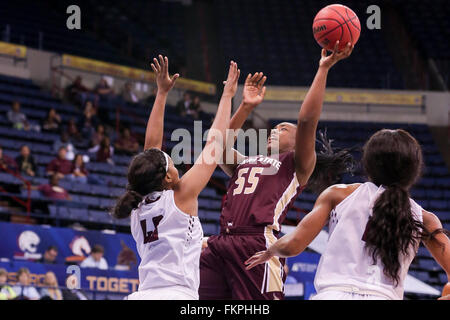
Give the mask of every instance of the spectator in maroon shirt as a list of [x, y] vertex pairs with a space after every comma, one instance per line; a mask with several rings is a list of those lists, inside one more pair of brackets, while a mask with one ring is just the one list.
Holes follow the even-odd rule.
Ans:
[[53, 174], [49, 179], [49, 184], [44, 184], [37, 187], [37, 191], [38, 189], [45, 197], [56, 200], [71, 200], [71, 198], [67, 191], [59, 185], [59, 178], [57, 174]]
[[66, 157], [67, 151], [65, 147], [61, 147], [58, 149], [58, 153], [57, 157], [50, 162], [47, 167], [47, 175], [51, 175], [55, 174], [60, 178], [64, 178], [65, 175], [71, 174], [72, 170], [72, 162], [66, 159]]
[[96, 155], [96, 161], [99, 162], [107, 162], [111, 164], [114, 164], [112, 158], [114, 153], [114, 149], [111, 145], [109, 136], [105, 136], [99, 145], [96, 146], [90, 149], [89, 148], [89, 152], [97, 154]]
[[82, 84], [82, 80], [81, 76], [77, 76], [73, 83], [66, 88], [66, 92], [68, 96], [69, 99], [73, 102], [75, 102], [80, 103], [81, 107], [85, 105], [86, 101], [92, 101], [96, 106], [98, 102], [98, 96], [85, 86]]
[[97, 127], [96, 131], [92, 136], [91, 143], [91, 147], [94, 147], [100, 145], [101, 141], [104, 139], [105, 135], [105, 128], [103, 124], [98, 124]]
[[116, 151], [121, 151], [128, 154], [133, 154], [137, 152], [139, 148], [139, 145], [135, 137], [131, 135], [130, 130], [127, 128], [123, 128], [120, 137], [116, 140], [115, 147]]
[[70, 176], [72, 180], [77, 181], [83, 183], [87, 183], [88, 181], [87, 177], [88, 173], [88, 172], [85, 167], [83, 156], [82, 154], [77, 154], [72, 162], [72, 171]]
[[0, 172], [4, 172], [5, 171], [11, 173], [11, 172], [16, 173], [18, 169], [17, 162], [16, 164], [15, 160], [8, 156], [4, 154], [3, 153], [3, 149], [0, 145]]

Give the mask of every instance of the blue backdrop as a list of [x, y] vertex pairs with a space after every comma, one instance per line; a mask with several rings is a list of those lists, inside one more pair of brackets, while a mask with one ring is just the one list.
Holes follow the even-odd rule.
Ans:
[[136, 258], [137, 264], [132, 268], [137, 270], [137, 266], [140, 261], [134, 240], [131, 235], [122, 233], [110, 234], [98, 231], [78, 231], [68, 228], [51, 227], [17, 224], [0, 222], [0, 234], [2, 238], [2, 244], [0, 247], [0, 257], [12, 258], [30, 261], [38, 260], [41, 257], [48, 246], [53, 245], [58, 247], [58, 255], [57, 262], [63, 264], [68, 260], [82, 260], [82, 257], [87, 257], [95, 244], [99, 244], [103, 246], [105, 250], [104, 256], [107, 261], [110, 268], [113, 268], [117, 263], [119, 253], [125, 250]]

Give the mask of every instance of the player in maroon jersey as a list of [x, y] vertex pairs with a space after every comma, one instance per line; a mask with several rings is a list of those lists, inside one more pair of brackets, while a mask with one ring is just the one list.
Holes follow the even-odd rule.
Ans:
[[[224, 155], [224, 159], [231, 158], [231, 165], [228, 160], [220, 167], [231, 177], [220, 219], [221, 235], [209, 237], [207, 248], [203, 251], [200, 262], [200, 299], [240, 299], [251, 300], [282, 299], [284, 278], [283, 268], [284, 260], [276, 257], [264, 264], [247, 271], [244, 262], [256, 252], [264, 250], [276, 241], [287, 212], [310, 178], [310, 183], [319, 192], [336, 181], [329, 181], [334, 176], [345, 171], [350, 155], [344, 152], [338, 154], [326, 153], [315, 153], [316, 130], [322, 109], [328, 71], [335, 63], [351, 54], [353, 47], [349, 43], [340, 53], [336, 42], [335, 50], [328, 57], [326, 50], [322, 50], [318, 71], [300, 109], [297, 126], [291, 123], [280, 123], [272, 130], [267, 146], [269, 156], [246, 157], [230, 147]], [[230, 129], [239, 130], [252, 110], [263, 101], [265, 90], [264, 83], [266, 78], [261, 72], [248, 76], [245, 82], [242, 103], [231, 120]]]

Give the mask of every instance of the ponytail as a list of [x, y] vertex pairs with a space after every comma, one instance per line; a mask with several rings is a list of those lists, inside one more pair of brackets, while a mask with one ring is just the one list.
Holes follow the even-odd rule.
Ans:
[[396, 287], [400, 281], [399, 274], [401, 266], [401, 258], [408, 255], [411, 248], [417, 248], [421, 240], [437, 240], [433, 237], [438, 233], [442, 232], [447, 233], [444, 229], [437, 229], [430, 233], [424, 226], [423, 223], [414, 218], [411, 211], [410, 196], [408, 190], [396, 184], [386, 187], [385, 191], [381, 194], [375, 202], [363, 238], [365, 242], [365, 247], [375, 264], [379, 259], [384, 267], [384, 272], [385, 276], [393, 281]]
[[139, 203], [143, 200], [143, 196], [135, 191], [129, 190], [119, 198], [112, 212], [112, 216], [117, 219], [124, 219], [129, 217], [132, 211], [138, 207]]
[[353, 149], [346, 149], [332, 148], [331, 144], [333, 140], [328, 139], [326, 129], [324, 132], [320, 131], [318, 132], [319, 138], [316, 140], [319, 145], [316, 151], [316, 165], [307, 185], [307, 189], [316, 194], [319, 194], [331, 185], [338, 183], [342, 175], [346, 173], [353, 173], [356, 167], [356, 163], [351, 153]]

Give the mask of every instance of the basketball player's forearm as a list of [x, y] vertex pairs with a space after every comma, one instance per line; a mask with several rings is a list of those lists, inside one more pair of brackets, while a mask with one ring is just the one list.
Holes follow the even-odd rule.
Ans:
[[[223, 140], [222, 142], [225, 143], [226, 138], [225, 140], [226, 131], [229, 127], [230, 123], [231, 109], [231, 102], [232, 96], [223, 94], [221, 98], [215, 118], [211, 127], [211, 129], [218, 130], [222, 134]], [[209, 139], [209, 134], [208, 137]]]
[[239, 107], [238, 109], [231, 119], [230, 124], [230, 130], [237, 130], [241, 129], [243, 125], [252, 111], [253, 108], [249, 105], [248, 105], [243, 102], [242, 102]]
[[168, 92], [161, 92], [158, 90], [156, 98], [147, 124], [145, 141], [144, 150], [152, 148], [157, 148], [161, 149], [162, 145], [164, 125], [164, 118], [165, 106], [167, 98]]
[[[230, 121], [229, 128], [230, 129], [227, 134], [226, 142], [223, 154], [224, 163], [219, 165], [222, 170], [228, 175], [231, 176], [234, 170], [234, 165], [236, 165], [238, 161], [236, 151], [232, 149], [237, 138], [235, 131], [241, 129], [252, 110], [251, 106], [247, 105], [242, 102]], [[227, 154], [231, 153], [232, 160], [227, 158], [231, 157]], [[224, 160], [228, 159], [227, 161]]]
[[293, 233], [284, 236], [275, 242], [272, 246], [267, 249], [272, 255], [284, 258], [295, 256], [301, 253], [308, 245], [303, 244], [301, 240], [296, 236], [294, 231]]
[[301, 107], [298, 118], [298, 124], [306, 124], [317, 125], [321, 115], [323, 102], [325, 93], [328, 70], [328, 68], [324, 67], [319, 67], [312, 84], [306, 95], [305, 99]]

